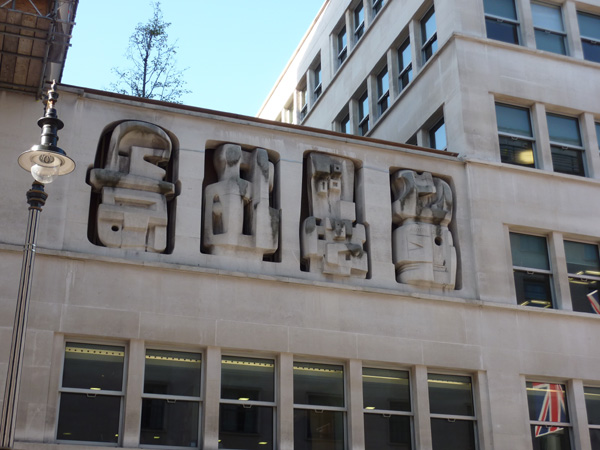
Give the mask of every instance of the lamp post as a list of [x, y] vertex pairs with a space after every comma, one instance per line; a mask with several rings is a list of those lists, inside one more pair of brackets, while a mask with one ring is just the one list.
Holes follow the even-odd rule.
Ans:
[[35, 146], [19, 155], [18, 164], [24, 169], [30, 171], [35, 180], [27, 194], [27, 202], [29, 206], [29, 211], [21, 272], [11, 344], [0, 426], [0, 449], [9, 449], [13, 448], [17, 407], [25, 344], [25, 338], [34, 263], [39, 217], [48, 195], [44, 192], [44, 185], [51, 182], [58, 176], [67, 174], [74, 170], [75, 164], [57, 144], [58, 139], [57, 131], [63, 128], [64, 124], [57, 116], [55, 105], [58, 98], [55, 81], [49, 91], [45, 115], [38, 120], [38, 126], [42, 128], [40, 144]]

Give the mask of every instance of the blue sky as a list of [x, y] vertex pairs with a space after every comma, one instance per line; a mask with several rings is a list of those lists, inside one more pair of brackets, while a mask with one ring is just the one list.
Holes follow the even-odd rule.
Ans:
[[[257, 112], [325, 0], [162, 0], [161, 5], [165, 21], [172, 23], [167, 32], [171, 41], [178, 40], [177, 64], [178, 68], [188, 68], [184, 75], [191, 92], [182, 98], [183, 104], [254, 116]], [[149, 0], [80, 0], [74, 30], [62, 80], [66, 84], [106, 90], [115, 77], [110, 68], [123, 65], [129, 37], [138, 23], [147, 21], [152, 12]]]

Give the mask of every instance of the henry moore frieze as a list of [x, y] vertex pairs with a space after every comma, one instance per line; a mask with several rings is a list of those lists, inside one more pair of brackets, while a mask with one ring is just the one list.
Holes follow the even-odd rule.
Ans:
[[449, 184], [427, 172], [420, 173], [410, 170], [399, 170], [392, 175], [392, 182], [393, 201], [392, 205], [394, 226], [393, 235], [393, 257], [398, 282], [430, 288], [454, 289], [456, 281], [456, 270], [457, 260], [452, 234], [448, 227], [453, 214], [453, 195]]
[[350, 159], [319, 153], [310, 153], [306, 161], [306, 193], [308, 201], [308, 216], [304, 220], [301, 227], [302, 257], [305, 268], [311, 272], [320, 272], [325, 274], [365, 278], [368, 271], [368, 258], [365, 250], [366, 234], [365, 226], [357, 221], [357, 206], [355, 202], [355, 165]]
[[107, 147], [98, 149], [101, 155], [97, 155], [97, 166], [90, 171], [88, 183], [93, 187], [91, 219], [95, 228], [91, 235], [92, 241], [108, 247], [160, 253], [167, 250], [168, 204], [175, 196], [175, 185], [167, 176], [167, 170], [172, 154], [173, 147], [171, 139], [163, 129], [150, 123], [135, 121], [125, 121], [116, 126], [110, 135]]
[[203, 244], [210, 254], [248, 257], [262, 260], [264, 256], [274, 254], [278, 248], [279, 234], [279, 211], [271, 206], [271, 193], [274, 188], [274, 165], [269, 159], [267, 151], [261, 148], [244, 151], [240, 145], [232, 144], [222, 144], [214, 151], [213, 164], [219, 181], [205, 186], [204, 199]]

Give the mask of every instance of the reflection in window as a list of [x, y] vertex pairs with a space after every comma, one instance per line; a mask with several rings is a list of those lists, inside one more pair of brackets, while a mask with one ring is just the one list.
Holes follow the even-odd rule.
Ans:
[[584, 387], [584, 394], [587, 412], [588, 421], [590, 432], [590, 437], [592, 446], [592, 450], [596, 450], [600, 449], [600, 388], [596, 387]]
[[600, 62], [600, 16], [579, 12], [577, 13], [580, 33], [584, 56], [585, 59], [596, 62]]
[[524, 306], [529, 306], [545, 308], [552, 308], [553, 304], [551, 284], [551, 274], [548, 253], [546, 237], [528, 235], [516, 233], [510, 233], [510, 238], [517, 303]]
[[556, 172], [581, 176], [585, 176], [585, 171], [583, 157], [583, 149], [578, 119], [569, 117], [552, 114], [547, 114], [547, 120], [550, 139], [552, 158], [554, 171]]
[[530, 118], [529, 110], [525, 108], [520, 108], [512, 106], [500, 104], [496, 104], [496, 114], [499, 138], [501, 162], [505, 163], [519, 165], [527, 167], [535, 167], [535, 145]]
[[387, 66], [377, 75], [377, 84], [378, 102], [377, 100], [378, 108], [378, 113], [380, 117], [387, 109], [389, 105], [389, 84]]
[[412, 67], [410, 39], [408, 37], [403, 43], [398, 50], [399, 71], [399, 75], [398, 80], [399, 91], [402, 91], [412, 80]]
[[197, 447], [199, 440], [199, 419], [201, 375], [201, 354], [195, 353], [181, 352], [147, 349], [145, 359], [144, 390], [142, 404], [140, 443], [146, 445], [189, 447]]
[[471, 378], [467, 376], [463, 376], [439, 374], [429, 374], [428, 379], [431, 425], [433, 450], [449, 450], [453, 449], [470, 450], [476, 450], [475, 424], [475, 413], [473, 400]]
[[421, 25], [422, 51], [422, 60], [423, 64], [430, 59], [433, 54], [437, 51], [437, 38], [435, 14], [433, 6], [426, 14], [421, 21]]
[[339, 450], [345, 449], [345, 420], [344, 375], [343, 366], [297, 362], [294, 362], [294, 450], [312, 450], [316, 449]]
[[354, 10], [353, 17], [354, 15], [354, 20], [355, 32], [354, 30], [355, 42], [357, 42], [361, 38], [364, 33], [365, 26], [364, 21], [364, 16], [363, 5], [362, 0]]
[[600, 261], [597, 245], [585, 243], [569, 241], [564, 241], [566, 259], [569, 276], [569, 283], [572, 303], [574, 311], [600, 314], [600, 306], [598, 300], [598, 290], [600, 278]]
[[365, 450], [408, 450], [412, 448], [411, 430], [412, 426], [411, 422], [412, 416], [408, 372], [388, 369], [363, 368], [363, 394], [364, 414]]
[[337, 40], [337, 52], [338, 66], [342, 64], [345, 60], [347, 56], [347, 41], [346, 28], [345, 25], [337, 35], [336, 42]]
[[365, 136], [368, 132], [370, 128], [369, 121], [369, 112], [368, 97], [368, 93], [369, 92], [365, 91], [358, 101], [358, 116], [359, 122], [358, 127], [360, 136]]
[[487, 36], [488, 38], [514, 44], [519, 44], [519, 25], [514, 0], [484, 0], [484, 6], [486, 25]]
[[548, 449], [557, 450], [570, 450], [570, 427], [565, 389], [565, 385], [552, 383], [538, 382], [527, 382], [526, 385], [530, 424], [533, 450], [544, 450]]
[[274, 360], [241, 357], [223, 356], [221, 364], [221, 398], [219, 422], [219, 448], [258, 450], [269, 450], [274, 448]]
[[65, 350], [57, 434], [57, 440], [63, 440], [87, 442], [100, 442], [117, 444], [119, 442], [120, 414], [123, 395], [124, 347], [67, 342]]
[[447, 146], [444, 118], [442, 117], [429, 131], [429, 139], [430, 147], [439, 150], [446, 150]]
[[564, 31], [561, 9], [559, 6], [537, 3], [531, 3], [536, 43], [538, 49], [552, 52], [560, 54], [566, 54], [566, 34]]

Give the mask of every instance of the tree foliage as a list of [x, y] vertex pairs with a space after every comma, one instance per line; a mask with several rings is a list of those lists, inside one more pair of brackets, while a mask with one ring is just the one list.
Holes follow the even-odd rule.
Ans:
[[111, 89], [122, 94], [177, 103], [181, 103], [180, 99], [182, 95], [189, 93], [183, 75], [186, 69], [181, 70], [177, 69], [175, 57], [178, 48], [176, 43], [169, 43], [167, 29], [171, 24], [164, 21], [159, 1], [153, 3], [153, 15], [145, 25], [139, 22], [129, 40], [129, 46], [125, 55], [130, 65], [125, 68], [112, 68], [113, 72], [117, 75], [118, 81], [111, 84]]

